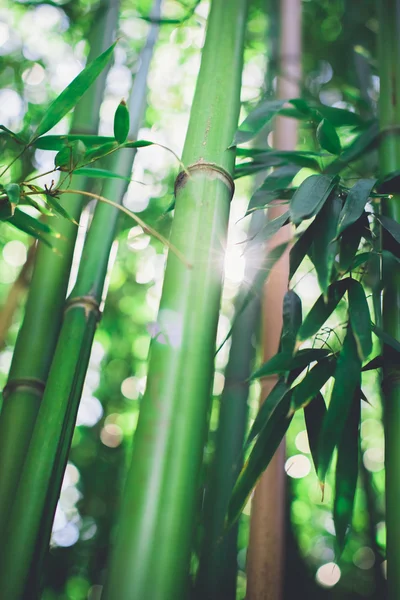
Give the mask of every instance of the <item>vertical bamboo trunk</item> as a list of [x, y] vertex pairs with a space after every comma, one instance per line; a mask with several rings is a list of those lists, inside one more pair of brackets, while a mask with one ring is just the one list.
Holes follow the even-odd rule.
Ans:
[[[33, 565], [43, 553], [43, 546], [47, 546], [49, 533], [49, 517], [54, 514], [70, 446], [94, 335], [100, 314], [99, 310], [109, 258], [110, 249], [115, 236], [119, 211], [109, 205], [98, 204], [84, 247], [76, 283], [65, 305], [64, 318], [47, 383], [35, 425], [6, 533], [11, 537], [7, 554], [0, 563], [0, 598], [19, 600], [23, 592], [25, 582]], [[132, 114], [131, 137], [136, 139], [145, 108], [147, 75], [158, 28], [153, 24], [135, 81], [129, 108]], [[113, 157], [111, 168], [127, 177], [131, 174], [134, 153], [127, 151], [123, 156]], [[126, 182], [119, 180], [109, 180], [103, 193], [121, 203], [127, 186]], [[156, 12], [153, 16], [158, 17], [161, 0], [156, 0]], [[44, 523], [46, 531], [39, 530]]]
[[206, 435], [220, 297], [224, 248], [230, 203], [233, 191], [231, 175], [234, 167], [235, 151], [229, 149], [238, 121], [244, 31], [247, 11], [246, 0], [231, 0], [228, 10], [225, 0], [212, 0], [207, 32], [182, 160], [189, 171], [178, 176], [176, 184], [176, 208], [170, 241], [185, 255], [191, 269], [170, 253], [168, 259], [158, 320], [160, 332], [151, 345], [148, 383], [135, 436], [131, 468], [127, 477], [116, 542], [104, 592], [105, 600], [115, 599], [113, 590], [118, 589], [120, 600], [139, 598], [157, 600], [183, 600], [186, 596], [192, 535], [198, 487], [198, 478]]
[[[256, 488], [252, 503], [250, 534], [247, 563], [247, 600], [278, 600], [282, 599], [285, 526], [285, 473], [284, 469], [285, 455], [285, 445], [283, 441]], [[278, 93], [279, 98], [298, 98], [301, 73], [301, 0], [280, 0], [280, 47]], [[264, 288], [262, 318], [263, 361], [267, 361], [278, 351], [282, 325], [282, 312], [283, 298], [288, 288], [289, 262], [288, 250], [272, 270]], [[274, 146], [279, 149], [290, 150], [295, 149], [297, 138], [297, 121], [278, 117], [274, 134]], [[268, 249], [290, 240], [291, 232], [289, 227], [284, 227], [274, 237]], [[264, 401], [277, 381], [275, 377], [263, 378], [260, 403]], [[282, 205], [269, 208], [268, 219], [274, 219], [284, 212]]]
[[[395, 600], [399, 597], [400, 583], [400, 515], [399, 511], [400, 491], [400, 371], [397, 353], [391, 352], [385, 346], [384, 351], [384, 407], [385, 441], [386, 491], [387, 558], [388, 600]], [[379, 18], [379, 61], [380, 83], [379, 116], [382, 135], [380, 147], [380, 175], [384, 176], [400, 169], [400, 138], [398, 132], [400, 125], [400, 69], [399, 65], [400, 47], [400, 0], [381, 0], [377, 3]], [[400, 342], [400, 273], [398, 269], [391, 272], [391, 280], [385, 289], [383, 301], [383, 325], [385, 330]], [[400, 196], [396, 195], [383, 202], [382, 211], [400, 224]]]
[[[0, 418], [0, 532], [4, 531], [13, 502], [52, 360], [60, 328], [77, 230], [77, 226], [65, 219], [57, 219], [57, 231], [63, 236], [59, 255], [39, 242], [23, 321], [16, 343], [7, 384], [3, 392], [4, 401]], [[97, 134], [98, 118], [107, 73], [103, 72], [77, 106], [73, 114], [72, 132]], [[90, 61], [112, 44], [118, 16], [118, 0], [102, 2], [94, 18], [93, 30], [90, 35]], [[83, 197], [69, 195], [64, 204], [69, 213], [75, 220], [79, 220]], [[85, 189], [86, 182], [84, 178], [75, 176], [72, 183], [78, 189]]]

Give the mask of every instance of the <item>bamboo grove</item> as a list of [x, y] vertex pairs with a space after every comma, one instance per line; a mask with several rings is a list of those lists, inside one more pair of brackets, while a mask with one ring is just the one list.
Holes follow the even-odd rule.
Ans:
[[[20, 132], [0, 124], [4, 156], [0, 171], [0, 216], [4, 230], [17, 230], [35, 240], [32, 274], [0, 411], [0, 531], [6, 543], [0, 558], [0, 598], [7, 600], [50, 598], [100, 598], [86, 590], [69, 596], [45, 596], [46, 573], [52, 560], [48, 545], [73, 441], [76, 422], [98, 323], [112, 301], [105, 295], [114, 245], [124, 224], [152, 237], [167, 254], [163, 285], [146, 368], [147, 380], [132, 441], [119, 459], [119, 475], [107, 482], [118, 497], [112, 501], [99, 586], [102, 600], [242, 599], [237, 582], [241, 515], [247, 510], [254, 488], [294, 422], [304, 421], [320, 497], [333, 486], [334, 560], [338, 564], [350, 545], [361, 481], [370, 504], [361, 453], [364, 406], [382, 403], [385, 440], [387, 556], [377, 557], [378, 579], [390, 600], [397, 600], [400, 587], [400, 481], [398, 473], [400, 426], [398, 407], [400, 227], [398, 205], [400, 161], [398, 134], [400, 124], [398, 54], [400, 0], [384, 0], [367, 6], [377, 31], [378, 52], [374, 67], [380, 78], [379, 106], [329, 105], [301, 85], [299, 97], [277, 98], [269, 72], [262, 97], [245, 105], [244, 118], [240, 120], [242, 76], [255, 15], [277, 9], [279, 2], [259, 3], [246, 0], [211, 0], [204, 30], [204, 42], [181, 160], [171, 148], [138, 134], [146, 119], [148, 77], [159, 32], [174, 26], [178, 32], [196, 17], [201, 1], [186, 6], [183, 16], [170, 17], [170, 2], [157, 0], [140, 15], [148, 27], [147, 40], [143, 42], [128, 101], [121, 100], [113, 115], [113, 135], [100, 135], [99, 124], [108, 71], [119, 50], [118, 32], [126, 2], [100, 1], [92, 11], [87, 65], [38, 117], [34, 115]], [[175, 162], [173, 200], [162, 214], [172, 225], [160, 232], [160, 219], [150, 224], [124, 205], [124, 196], [130, 182], [135, 156], [152, 147], [169, 154]], [[246, 217], [252, 219], [243, 248], [248, 261], [244, 284], [236, 297], [227, 335], [217, 344], [229, 217], [242, 179], [258, 176], [259, 186], [247, 187]], [[278, 352], [263, 363], [253, 346], [259, 325], [259, 298], [272, 270], [289, 251], [289, 276], [282, 308], [283, 323]], [[303, 136], [300, 150], [283, 150], [269, 145], [267, 136], [277, 116], [295, 120]], [[40, 175], [32, 165], [18, 178], [16, 166], [38, 151], [54, 153], [53, 183], [38, 185]], [[220, 403], [218, 427], [210, 428], [215, 406], [212, 389], [216, 361], [232, 341]], [[255, 383], [273, 376], [277, 379], [254, 418], [249, 419], [249, 395]], [[68, 292], [78, 230], [84, 226], [82, 215], [89, 215], [75, 282]], [[311, 303], [302, 299], [301, 284], [307, 266], [315, 276], [318, 292]], [[291, 598], [287, 581], [283, 597], [267, 586], [261, 596], [248, 592], [248, 600]], [[366, 394], [364, 382], [373, 372], [377, 390], [375, 399]], [[309, 587], [309, 598], [345, 598], [349, 595], [328, 595]], [[69, 133], [59, 134], [57, 127], [73, 110]], [[283, 228], [292, 233], [290, 241], [270, 245]], [[266, 209], [279, 206], [276, 218], [264, 219]], [[387, 562], [387, 585], [380, 572], [383, 557]], [[291, 561], [286, 557], [284, 579], [290, 579]], [[211, 438], [216, 447], [207, 460]]]

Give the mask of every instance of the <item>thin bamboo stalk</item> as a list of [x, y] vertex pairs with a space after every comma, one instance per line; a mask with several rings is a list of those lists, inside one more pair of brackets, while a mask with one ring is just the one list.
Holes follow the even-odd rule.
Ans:
[[[250, 533], [247, 561], [247, 600], [278, 600], [282, 599], [285, 528], [285, 474], [284, 470], [285, 454], [285, 443], [283, 440], [270, 464], [257, 485], [252, 502]], [[280, 44], [278, 94], [279, 98], [293, 98], [299, 96], [299, 85], [301, 74], [301, 0], [281, 0], [280, 5]], [[278, 351], [282, 325], [282, 312], [283, 298], [288, 288], [289, 262], [288, 250], [273, 268], [264, 287], [262, 317], [263, 361], [267, 361]], [[297, 121], [278, 117], [274, 133], [274, 147], [283, 150], [291, 150], [295, 148], [297, 139]], [[269, 245], [269, 249], [291, 240], [291, 231], [289, 227], [284, 227], [276, 234]], [[262, 379], [260, 403], [264, 401], [277, 381], [275, 376]], [[282, 214], [286, 208], [278, 205], [268, 209], [268, 218], [273, 219]]]
[[[65, 219], [57, 220], [57, 229], [63, 240], [60, 253], [56, 253], [43, 244], [39, 243], [23, 321], [17, 340], [7, 384], [3, 392], [4, 401], [0, 419], [0, 532], [4, 531], [16, 491], [53, 356], [60, 328], [77, 230], [76, 225]], [[106, 75], [104, 71], [74, 110], [72, 132], [96, 134]], [[90, 38], [90, 61], [111, 45], [118, 15], [118, 0], [103, 0], [95, 16]], [[64, 206], [75, 220], [79, 220], [83, 198], [77, 195], [67, 196]], [[78, 189], [84, 189], [87, 183], [85, 177], [75, 176], [72, 184]]]
[[[400, 139], [398, 133], [400, 125], [400, 71], [398, 63], [400, 48], [400, 0], [382, 0], [377, 3], [379, 19], [379, 61], [380, 83], [379, 117], [382, 136], [379, 155], [380, 159], [380, 175], [384, 176], [400, 169]], [[400, 371], [398, 357], [384, 347], [384, 398], [386, 489], [387, 561], [388, 599], [393, 600], [398, 598], [400, 587], [400, 517], [399, 510], [400, 488], [400, 471], [399, 467], [400, 449]], [[398, 269], [391, 272], [391, 280], [384, 291], [383, 304], [383, 324], [385, 331], [400, 341], [400, 273]], [[397, 195], [383, 203], [382, 208], [383, 213], [400, 223], [400, 197]]]
[[[37, 552], [42, 553], [41, 545], [47, 545], [49, 532], [47, 513], [54, 514], [70, 446], [95, 331], [100, 314], [99, 310], [109, 259], [110, 250], [116, 233], [119, 211], [110, 205], [99, 203], [86, 239], [75, 285], [66, 303], [63, 322], [44, 394], [36, 421], [7, 532], [10, 536], [9, 552], [0, 565], [0, 596], [14, 600], [20, 599], [27, 578]], [[147, 75], [158, 29], [157, 25], [152, 25], [149, 36], [132, 92], [129, 108], [133, 118], [130, 133], [131, 138], [136, 138], [145, 108]], [[130, 177], [134, 153], [126, 153], [122, 156], [112, 158], [111, 169]], [[121, 204], [127, 185], [123, 180], [109, 180], [105, 185], [105, 195], [115, 197], [117, 202]], [[161, 0], [156, 0], [155, 18], [159, 15]], [[40, 523], [45, 523], [46, 532], [40, 532]], [[25, 502], [29, 495], [29, 503]]]
[[168, 600], [185, 598], [198, 487], [198, 478], [206, 435], [221, 287], [224, 246], [232, 191], [231, 179], [235, 156], [234, 149], [229, 149], [237, 126], [245, 23], [247, 11], [246, 0], [231, 0], [228, 11], [224, 0], [212, 0], [206, 37], [183, 155], [183, 162], [190, 172], [179, 175], [176, 184], [176, 207], [170, 242], [183, 253], [193, 268], [186, 266], [169, 252], [158, 321], [160, 333], [152, 342], [147, 389], [143, 400], [134, 444], [131, 467], [127, 477], [116, 540], [104, 593], [105, 600], [115, 598], [113, 590], [118, 589], [119, 599], [144, 598]]

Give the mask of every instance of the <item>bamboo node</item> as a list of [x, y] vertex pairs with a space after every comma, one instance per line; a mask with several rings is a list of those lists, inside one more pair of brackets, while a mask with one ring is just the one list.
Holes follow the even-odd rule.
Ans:
[[175, 180], [174, 191], [175, 198], [178, 192], [183, 188], [192, 173], [197, 172], [204, 172], [209, 174], [212, 178], [216, 178], [222, 181], [228, 188], [230, 192], [230, 200], [232, 200], [235, 188], [234, 180], [228, 171], [227, 171], [222, 167], [215, 163], [209, 162], [199, 161], [188, 166], [185, 170], [180, 172]]
[[45, 389], [45, 382], [39, 379], [35, 378], [20, 378], [11, 380], [7, 383], [2, 392], [3, 398], [5, 400], [14, 392], [20, 390], [24, 390], [32, 393], [40, 397], [42, 396]]
[[64, 315], [71, 309], [76, 307], [80, 307], [84, 308], [86, 317], [91, 313], [95, 314], [97, 320], [100, 320], [101, 316], [101, 312], [99, 306], [99, 302], [92, 296], [86, 295], [88, 296], [80, 296], [72, 297], [67, 300], [65, 304]]

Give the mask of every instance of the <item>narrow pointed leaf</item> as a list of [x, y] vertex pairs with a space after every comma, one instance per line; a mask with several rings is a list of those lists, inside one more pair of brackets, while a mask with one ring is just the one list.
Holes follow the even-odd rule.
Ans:
[[358, 114], [345, 109], [338, 108], [320, 104], [314, 106], [322, 116], [330, 121], [334, 127], [351, 126], [358, 126], [363, 124], [363, 120]]
[[104, 136], [81, 134], [69, 134], [67, 135], [47, 135], [37, 138], [32, 144], [35, 148], [47, 150], [59, 151], [70, 144], [75, 141], [80, 141], [88, 148], [96, 146], [100, 146], [107, 143], [116, 141], [110, 136]]
[[400, 243], [400, 224], [398, 223], [394, 220], [389, 217], [383, 216], [385, 215], [380, 215], [379, 220], [384, 228], [393, 238], [397, 243]]
[[4, 189], [6, 193], [11, 204], [15, 206], [19, 204], [20, 200], [21, 191], [19, 185], [15, 183], [11, 183], [4, 186]]
[[290, 404], [290, 394], [285, 394], [281, 402], [277, 405], [264, 426], [256, 441], [248, 459], [245, 464], [239, 476], [234, 488], [228, 509], [227, 527], [231, 526], [239, 517], [253, 489], [261, 475], [268, 465], [286, 432], [291, 422], [291, 417], [288, 417], [288, 413]]
[[305, 219], [315, 216], [322, 208], [325, 202], [337, 184], [339, 180], [338, 176], [316, 175], [310, 175], [299, 187], [296, 191], [292, 199], [290, 207], [291, 220], [296, 226]]
[[284, 395], [288, 392], [289, 388], [288, 384], [281, 377], [278, 381], [260, 407], [249, 433], [245, 446], [245, 450], [249, 447], [254, 440], [260, 433], [268, 421], [272, 413], [275, 409], [277, 405], [282, 399]]
[[314, 158], [315, 154], [314, 152], [274, 150], [270, 150], [260, 154], [255, 155], [253, 164], [263, 165], [265, 167], [270, 167], [277, 164], [288, 165], [296, 165], [300, 167], [312, 169], [316, 171], [320, 171], [320, 166], [318, 161]]
[[253, 239], [249, 240], [247, 245], [246, 250], [253, 247], [255, 245], [260, 243], [264, 243], [272, 238], [281, 228], [289, 223], [289, 210], [274, 219], [268, 221], [266, 226], [262, 228], [262, 230], [257, 233]]
[[255, 379], [276, 374], [283, 374], [294, 369], [304, 368], [312, 362], [324, 358], [330, 354], [330, 350], [319, 348], [308, 348], [300, 350], [293, 356], [291, 352], [280, 352], [272, 357], [251, 375], [251, 379]]
[[155, 144], [155, 142], [153, 142], [145, 140], [136, 140], [138, 141], [129, 142], [125, 142], [123, 145], [124, 148], [138, 148], [150, 146]]
[[130, 182], [131, 178], [126, 176], [103, 169], [99, 168], [84, 167], [74, 170], [74, 174], [79, 175], [83, 175], [87, 177], [95, 178], [116, 179], [121, 179]]
[[377, 146], [379, 138], [379, 129], [378, 122], [374, 121], [368, 128], [364, 130], [342, 151], [341, 156], [325, 168], [325, 173], [338, 173], [346, 167], [350, 163], [360, 158], [365, 154], [371, 151]]
[[324, 399], [321, 393], [318, 392], [311, 402], [304, 407], [304, 414], [310, 450], [315, 468], [316, 472], [318, 472], [318, 459], [319, 437], [326, 414], [327, 411]]
[[348, 287], [349, 280], [347, 277], [346, 279], [340, 280], [330, 285], [327, 291], [327, 301], [325, 302], [323, 294], [320, 296], [308, 313], [299, 330], [298, 335], [298, 341], [301, 342], [306, 340], [316, 334], [335, 309], [342, 298]]
[[297, 334], [302, 322], [302, 305], [300, 297], [292, 290], [289, 290], [285, 295], [283, 301], [283, 325], [280, 343], [282, 352], [294, 352]]
[[68, 212], [56, 198], [50, 194], [46, 194], [46, 201], [47, 205], [51, 207], [55, 213], [64, 218], [78, 225], [77, 221], [74, 220]]
[[289, 272], [289, 282], [296, 272], [303, 260], [307, 254], [312, 244], [314, 232], [314, 223], [311, 223], [307, 229], [303, 232], [293, 246], [290, 251], [289, 258], [290, 267]]
[[384, 177], [379, 179], [377, 185], [378, 192], [381, 194], [396, 194], [400, 193], [400, 171], [396, 170], [388, 174]]
[[361, 370], [361, 361], [358, 354], [356, 342], [350, 326], [349, 325], [347, 332], [337, 363], [334, 375], [335, 380], [327, 413], [323, 423], [319, 443], [319, 449], [318, 453], [319, 459], [318, 474], [321, 481], [324, 481], [335, 448], [340, 442], [355, 391], [360, 384]]
[[299, 171], [300, 167], [292, 165], [287, 165], [276, 169], [270, 174], [266, 178], [261, 186], [256, 191], [251, 198], [249, 203], [248, 210], [249, 211], [255, 208], [263, 206], [269, 201], [273, 199], [279, 198], [279, 190], [286, 188], [290, 185], [294, 177]]
[[376, 183], [376, 179], [359, 179], [351, 189], [348, 194], [340, 216], [338, 234], [339, 235], [347, 228], [354, 223], [360, 218], [364, 211], [365, 206]]
[[22, 138], [22, 137], [3, 125], [0, 125], [0, 130], [4, 131], [4, 133], [18, 143], [22, 145], [26, 145], [26, 140]]
[[331, 279], [331, 275], [338, 244], [336, 237], [339, 217], [342, 206], [342, 201], [336, 193], [333, 193], [325, 203], [315, 221], [315, 232], [313, 242], [313, 260], [317, 273], [319, 284], [324, 295], [326, 294]]
[[370, 360], [367, 364], [362, 367], [362, 372], [366, 371], [382, 368], [384, 363], [383, 360], [383, 356], [379, 355]]
[[114, 151], [118, 148], [117, 142], [113, 141], [114, 142], [109, 142], [101, 146], [92, 148], [86, 151], [82, 161], [82, 167], [108, 155]]
[[284, 100], [265, 100], [258, 105], [246, 118], [240, 125], [232, 143], [233, 146], [247, 142], [257, 135], [263, 128], [278, 112], [286, 101]]
[[114, 136], [119, 144], [123, 144], [127, 139], [129, 133], [130, 123], [130, 118], [128, 109], [125, 101], [121, 101], [119, 105], [116, 110], [114, 118]]
[[332, 154], [338, 155], [341, 151], [341, 145], [340, 140], [335, 128], [332, 124], [327, 118], [322, 119], [317, 128], [316, 133], [317, 139], [322, 148], [326, 150]]
[[344, 429], [342, 437], [338, 445], [337, 461], [335, 475], [335, 491], [333, 511], [333, 516], [335, 527], [337, 544], [341, 553], [344, 550], [348, 529], [351, 525], [357, 484], [359, 460], [359, 438], [360, 412], [360, 399], [358, 393], [355, 393], [352, 404]]
[[292, 393], [292, 400], [291, 405], [293, 410], [297, 410], [300, 408], [304, 408], [318, 393], [335, 371], [336, 363], [336, 359], [332, 357], [320, 360], [306, 375], [302, 381], [295, 387]]
[[52, 231], [49, 227], [45, 232], [42, 227], [43, 223], [31, 217], [25, 213], [17, 209], [16, 209], [13, 216], [7, 221], [18, 229], [39, 240], [52, 249], [53, 245], [49, 240], [44, 234]]
[[372, 351], [371, 319], [368, 304], [363, 286], [356, 280], [350, 278], [348, 290], [349, 310], [349, 316], [350, 322], [357, 346], [358, 353], [361, 360], [366, 360]]
[[400, 342], [387, 333], [385, 331], [375, 324], [372, 324], [371, 327], [373, 332], [380, 338], [383, 343], [389, 346], [398, 352], [400, 352]]
[[116, 44], [115, 42], [111, 47], [90, 63], [79, 74], [53, 102], [46, 112], [33, 135], [32, 141], [44, 134], [57, 124], [75, 105], [104, 69], [110, 60]]

